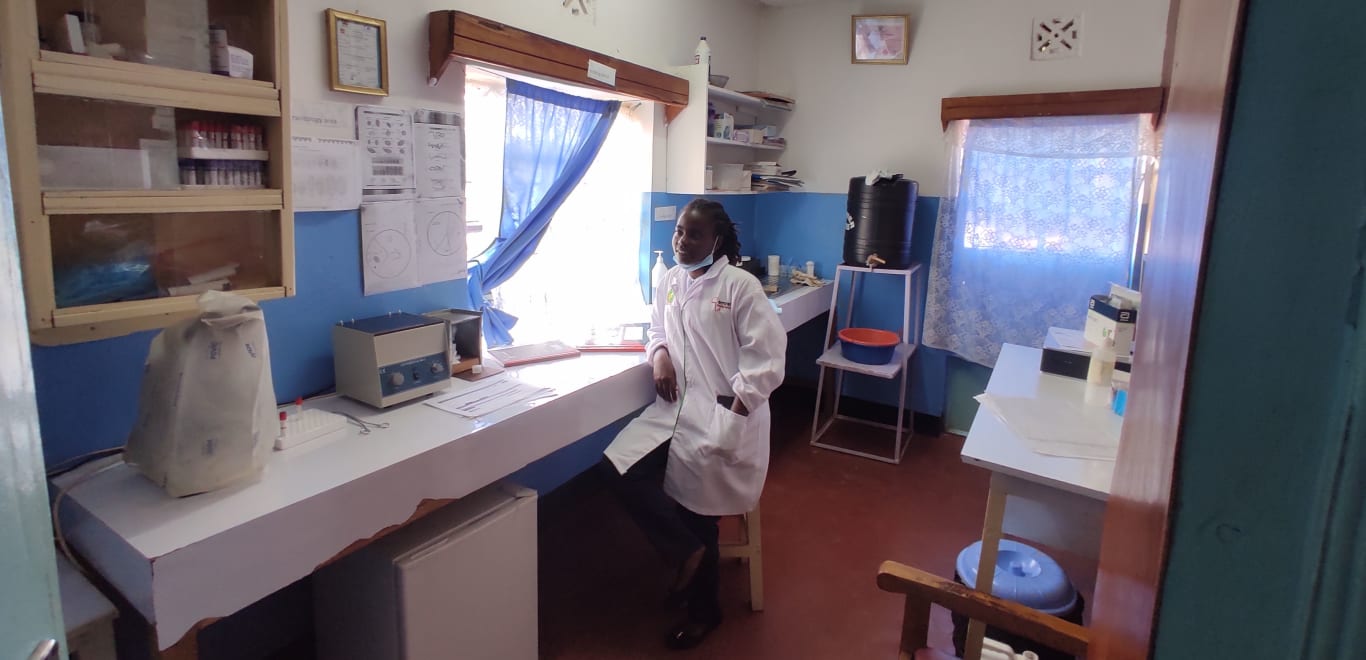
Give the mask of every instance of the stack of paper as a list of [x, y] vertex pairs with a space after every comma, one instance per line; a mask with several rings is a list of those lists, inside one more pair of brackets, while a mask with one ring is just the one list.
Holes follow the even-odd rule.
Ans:
[[791, 98], [763, 91], [750, 90], [741, 93], [761, 100], [765, 107], [786, 110], [793, 110], [795, 106], [795, 101]]
[[790, 170], [777, 174], [760, 174], [756, 173], [752, 175], [752, 190], [769, 192], [774, 191], [784, 191], [804, 186], [804, 181], [796, 176], [796, 170]]
[[1059, 456], [1091, 459], [1114, 460], [1117, 455], [1122, 419], [1106, 406], [1089, 406], [1080, 401], [1064, 400], [1053, 398], [1007, 397], [984, 393], [974, 398], [1009, 427], [1011, 431], [1025, 440], [1038, 453]]
[[514, 404], [554, 394], [554, 389], [531, 385], [510, 377], [504, 376], [475, 382], [471, 386], [427, 400], [427, 405], [468, 418], [476, 418], [496, 411]]

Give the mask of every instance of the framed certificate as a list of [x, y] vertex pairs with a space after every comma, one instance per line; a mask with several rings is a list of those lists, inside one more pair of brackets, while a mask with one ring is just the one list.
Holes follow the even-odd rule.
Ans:
[[387, 55], [387, 34], [385, 21], [327, 8], [326, 15], [329, 49], [330, 83], [333, 90], [381, 96], [387, 96], [389, 92], [389, 79]]

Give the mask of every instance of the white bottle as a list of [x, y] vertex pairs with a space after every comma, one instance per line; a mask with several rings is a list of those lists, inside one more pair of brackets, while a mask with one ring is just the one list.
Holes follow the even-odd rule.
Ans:
[[1093, 351], [1091, 355], [1088, 369], [1085, 402], [1089, 405], [1109, 405], [1116, 357], [1115, 339], [1112, 334], [1106, 331], [1102, 344]]
[[662, 258], [663, 250], [655, 250], [656, 260], [651, 272], [651, 290], [656, 291], [668, 270]]
[[706, 37], [702, 36], [695, 51], [695, 55], [694, 64], [706, 64], [708, 77], [710, 77], [711, 51]]

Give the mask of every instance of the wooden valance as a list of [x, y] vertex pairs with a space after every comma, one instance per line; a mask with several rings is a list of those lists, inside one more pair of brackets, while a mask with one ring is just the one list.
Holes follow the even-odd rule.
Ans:
[[1151, 113], [1155, 124], [1161, 111], [1165, 93], [1162, 87], [1070, 92], [943, 98], [941, 105], [941, 121], [945, 130], [951, 121], [966, 119], [994, 119], [1032, 117], [1136, 114]]
[[[557, 81], [607, 90], [627, 96], [681, 108], [688, 104], [689, 82], [684, 79], [460, 11], [442, 10], [429, 13], [429, 84], [435, 85], [452, 60], [475, 62]], [[609, 85], [588, 76], [589, 60], [615, 69], [615, 85]]]

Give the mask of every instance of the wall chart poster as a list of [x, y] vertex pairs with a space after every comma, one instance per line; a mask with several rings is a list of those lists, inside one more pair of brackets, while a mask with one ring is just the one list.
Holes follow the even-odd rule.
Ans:
[[357, 133], [361, 145], [364, 168], [362, 172], [363, 187], [367, 190], [413, 189], [415, 185], [413, 147], [413, 124], [410, 112], [406, 109], [377, 106], [358, 106], [357, 111]]
[[414, 201], [389, 201], [361, 204], [361, 254], [363, 275], [364, 295], [369, 295], [412, 288], [421, 285], [417, 249], [417, 237], [414, 222]]
[[467, 276], [467, 259], [464, 198], [440, 198], [417, 201], [415, 216], [418, 252], [419, 282], [423, 284], [459, 279]]
[[325, 211], [357, 209], [361, 202], [361, 170], [359, 150], [357, 141], [303, 136], [292, 136], [292, 178], [293, 206], [296, 211]]

